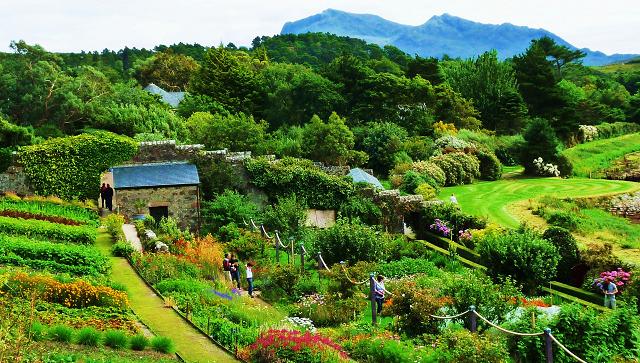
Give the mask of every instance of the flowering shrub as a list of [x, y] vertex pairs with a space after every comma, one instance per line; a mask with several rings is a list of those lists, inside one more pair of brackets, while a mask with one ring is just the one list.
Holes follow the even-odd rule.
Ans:
[[533, 164], [537, 175], [544, 176], [560, 176], [560, 172], [557, 165], [554, 165], [550, 163], [545, 164], [542, 158], [539, 157], [533, 160]]
[[471, 232], [467, 229], [463, 230], [459, 230], [458, 233], [458, 240], [464, 244], [466, 246], [472, 243], [473, 241], [473, 236]]
[[473, 145], [463, 140], [451, 135], [446, 135], [435, 140], [435, 145], [442, 149], [446, 149], [448, 148], [458, 150], [463, 150], [467, 148], [472, 147]]
[[598, 136], [598, 129], [596, 126], [586, 125], [579, 125], [579, 138], [581, 142], [586, 142], [594, 140], [599, 137]]
[[314, 325], [312, 320], [308, 318], [294, 317], [290, 317], [288, 316], [283, 320], [299, 327], [312, 333], [316, 333], [317, 330]]
[[90, 306], [99, 306], [125, 308], [128, 306], [128, 299], [125, 292], [115, 290], [109, 287], [103, 286], [94, 286], [83, 280], [78, 280], [67, 283], [62, 283], [47, 275], [29, 275], [25, 273], [19, 272], [9, 278], [3, 290], [12, 295], [28, 298], [34, 294], [41, 300], [58, 303], [70, 308], [82, 308]]
[[394, 294], [391, 299], [388, 299], [384, 309], [382, 310], [383, 315], [397, 316], [399, 326], [402, 332], [412, 335], [418, 335], [426, 333], [433, 333], [437, 331], [437, 326], [439, 322], [430, 317], [430, 314], [436, 314], [441, 307], [452, 304], [452, 299], [446, 296], [439, 297], [437, 291], [433, 289], [429, 289], [419, 288], [414, 281], [409, 280], [401, 282], [403, 283], [394, 284]]
[[616, 270], [612, 271], [605, 271], [600, 273], [600, 276], [593, 281], [593, 285], [599, 291], [603, 289], [606, 280], [609, 279], [617, 286], [619, 295], [623, 290], [629, 283], [631, 278], [631, 273], [624, 271], [621, 267]]
[[337, 344], [327, 337], [319, 334], [313, 334], [309, 332], [302, 333], [294, 330], [275, 330], [271, 329], [259, 336], [255, 343], [244, 349], [241, 355], [245, 360], [255, 362], [348, 362], [349, 360], [347, 353], [343, 351], [342, 347]]
[[451, 233], [451, 229], [447, 226], [446, 226], [445, 222], [444, 222], [439, 219], [435, 219], [434, 223], [430, 225], [430, 229], [443, 236], [448, 237], [449, 237]]

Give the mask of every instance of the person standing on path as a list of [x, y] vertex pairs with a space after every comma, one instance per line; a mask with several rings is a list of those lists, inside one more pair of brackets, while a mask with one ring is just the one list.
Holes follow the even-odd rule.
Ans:
[[604, 306], [612, 309], [616, 309], [616, 299], [615, 297], [618, 292], [617, 286], [616, 285], [611, 278], [607, 277], [602, 287], [602, 290], [605, 296], [604, 301]]
[[106, 200], [106, 205], [110, 212], [111, 210], [112, 212], [112, 206], [114, 191], [110, 184], [106, 184], [105, 194]]
[[226, 253], [225, 256], [223, 260], [223, 273], [226, 281], [231, 282], [232, 280], [231, 275], [231, 271], [230, 254]]
[[233, 281], [236, 281], [237, 287], [240, 291], [241, 289], [240, 280], [240, 276], [239, 263], [238, 259], [232, 253], [230, 261], [230, 272], [232, 283], [233, 286]]
[[450, 197], [450, 202], [454, 204], [458, 204], [458, 201], [455, 195], [452, 193]]
[[249, 297], [253, 298], [253, 274], [252, 267], [254, 266], [252, 262], [248, 262], [246, 266], [246, 277], [248, 285], [248, 293]]
[[381, 274], [377, 276], [377, 280], [375, 283], [374, 289], [375, 299], [377, 306], [377, 314], [380, 314], [382, 311], [383, 304], [386, 290], [384, 284], [384, 278]]
[[105, 197], [106, 187], [107, 189], [106, 184], [107, 183], [103, 183], [101, 187], [100, 188], [100, 193], [101, 203], [103, 210], [105, 207], [105, 201], [106, 195]]

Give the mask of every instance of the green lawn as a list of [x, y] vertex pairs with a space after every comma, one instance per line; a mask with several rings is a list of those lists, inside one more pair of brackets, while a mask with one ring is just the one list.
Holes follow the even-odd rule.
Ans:
[[462, 211], [470, 214], [487, 217], [492, 222], [509, 227], [515, 227], [519, 226], [519, 221], [506, 210], [508, 206], [517, 202], [536, 198], [543, 195], [548, 195], [560, 197], [583, 197], [622, 193], [640, 190], [640, 184], [631, 182], [594, 179], [576, 178], [565, 179], [555, 178], [513, 178], [490, 182], [477, 182], [473, 184], [443, 188], [439, 197], [443, 200], [448, 200], [452, 193], [456, 195]]
[[589, 177], [592, 173], [594, 178], [600, 176], [603, 170], [609, 168], [618, 159], [629, 153], [640, 151], [640, 133], [636, 133], [608, 139], [598, 140], [578, 145], [574, 147], [567, 149], [562, 152], [572, 163], [574, 167], [574, 175], [584, 177]]

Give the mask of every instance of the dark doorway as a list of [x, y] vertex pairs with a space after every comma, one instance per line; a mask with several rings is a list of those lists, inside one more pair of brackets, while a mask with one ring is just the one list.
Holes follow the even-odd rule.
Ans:
[[168, 218], [168, 206], [160, 206], [156, 207], [149, 207], [149, 214], [153, 217], [156, 222], [159, 222], [164, 216], [164, 218]]

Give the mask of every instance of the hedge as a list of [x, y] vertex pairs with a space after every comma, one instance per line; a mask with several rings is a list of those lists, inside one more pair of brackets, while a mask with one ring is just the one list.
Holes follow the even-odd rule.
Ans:
[[37, 194], [44, 195], [55, 195], [64, 199], [97, 199], [101, 173], [110, 167], [131, 159], [137, 151], [137, 143], [130, 138], [102, 131], [94, 133], [62, 138], [56, 138], [48, 140], [40, 144], [21, 147], [19, 151], [19, 158], [21, 163], [32, 187]]
[[90, 245], [94, 243], [96, 239], [96, 229], [92, 226], [74, 226], [59, 224], [41, 220], [31, 219], [13, 218], [0, 216], [0, 233], [11, 235], [23, 235], [29, 237], [34, 237], [48, 239], [61, 242]]
[[245, 166], [249, 174], [251, 184], [265, 191], [273, 201], [279, 196], [284, 196], [293, 193], [305, 202], [310, 208], [323, 209], [336, 209], [354, 193], [354, 184], [345, 178], [327, 174], [308, 160], [292, 158], [285, 158], [275, 161], [270, 161], [265, 158], [247, 159]]
[[98, 275], [107, 273], [109, 269], [109, 260], [93, 247], [74, 245], [67, 245], [35, 240], [25, 237], [6, 236], [0, 234], [0, 264], [7, 264], [21, 266], [27, 266], [35, 269], [48, 270], [55, 272], [66, 273], [77, 275]]

